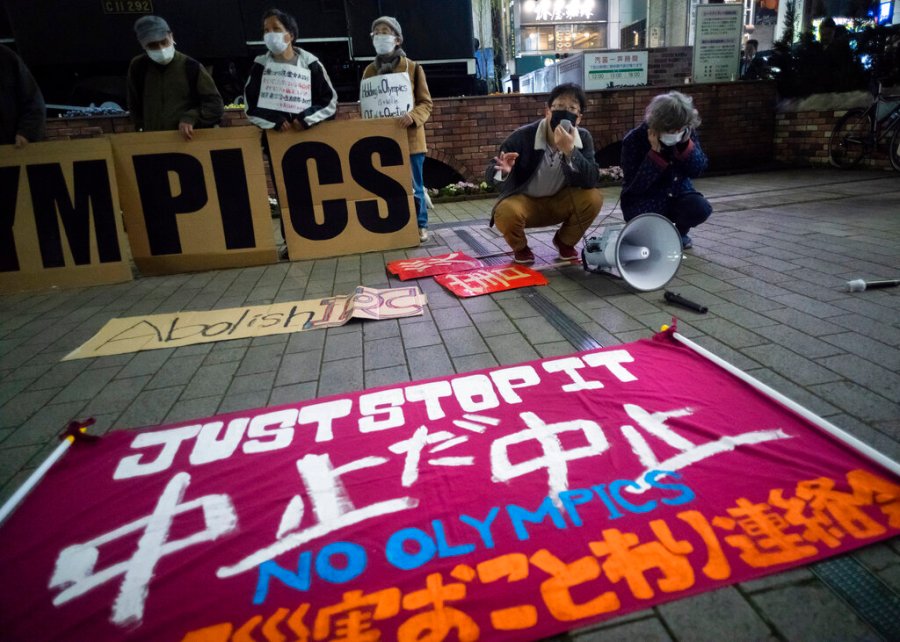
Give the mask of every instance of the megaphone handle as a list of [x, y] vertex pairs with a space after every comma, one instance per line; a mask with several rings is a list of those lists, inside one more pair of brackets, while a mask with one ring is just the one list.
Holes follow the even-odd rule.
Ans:
[[709, 310], [707, 307], [684, 298], [676, 293], [665, 291], [664, 296], [666, 301], [677, 304], [700, 313], [705, 313]]

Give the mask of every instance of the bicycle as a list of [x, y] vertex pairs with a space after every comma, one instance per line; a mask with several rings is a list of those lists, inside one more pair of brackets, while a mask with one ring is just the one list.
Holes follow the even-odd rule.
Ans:
[[878, 148], [884, 141], [889, 140], [888, 153], [892, 167], [900, 172], [900, 96], [886, 96], [880, 82], [878, 91], [872, 103], [866, 108], [851, 108], [838, 120], [829, 139], [828, 150], [831, 164], [840, 168], [847, 168], [855, 166], [865, 157]]

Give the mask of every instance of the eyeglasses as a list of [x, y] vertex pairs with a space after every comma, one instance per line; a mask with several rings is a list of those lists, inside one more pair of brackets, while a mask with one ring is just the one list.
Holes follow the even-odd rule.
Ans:
[[580, 107], [572, 104], [560, 104], [555, 102], [550, 107], [551, 111], [563, 110], [571, 112], [577, 115], [581, 113]]

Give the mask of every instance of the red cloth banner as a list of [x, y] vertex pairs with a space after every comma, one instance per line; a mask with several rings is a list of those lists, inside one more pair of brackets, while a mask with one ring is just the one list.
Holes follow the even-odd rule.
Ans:
[[0, 529], [0, 628], [4, 640], [172, 640], [186, 642], [277, 639], [328, 640], [531, 640], [848, 551], [900, 533], [900, 478], [666, 335], [621, 346], [270, 408], [238, 412], [136, 432], [116, 431], [91, 444], [77, 442]]
[[390, 273], [398, 276], [401, 281], [456, 272], [461, 272], [483, 267], [482, 262], [461, 252], [454, 252], [450, 254], [397, 260], [388, 263], [387, 268]]
[[547, 285], [548, 281], [542, 273], [522, 265], [511, 264], [498, 267], [487, 267], [466, 272], [460, 272], [435, 276], [437, 282], [458, 296], [463, 298], [477, 296], [502, 291], [538, 285]]

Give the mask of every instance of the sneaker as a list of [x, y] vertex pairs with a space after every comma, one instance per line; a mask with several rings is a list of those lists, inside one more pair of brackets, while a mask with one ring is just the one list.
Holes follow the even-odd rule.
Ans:
[[519, 250], [514, 250], [514, 262], [521, 264], [529, 264], [534, 263], [535, 257], [533, 253], [529, 247], [525, 245], [525, 247]]
[[289, 257], [288, 250], [287, 246], [284, 246], [279, 252], [279, 260], [289, 260]]
[[693, 245], [692, 240], [687, 234], [683, 234], [681, 238], [681, 242], [683, 250], [691, 249]]
[[419, 228], [419, 238], [420, 242], [424, 242], [423, 243], [427, 241], [429, 237], [428, 230], [425, 228]]
[[562, 260], [575, 260], [579, 259], [579, 255], [575, 248], [575, 247], [562, 243], [558, 238], [558, 233], [554, 235], [552, 241], [553, 245], [558, 249], [558, 258]]

